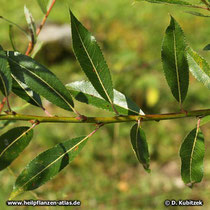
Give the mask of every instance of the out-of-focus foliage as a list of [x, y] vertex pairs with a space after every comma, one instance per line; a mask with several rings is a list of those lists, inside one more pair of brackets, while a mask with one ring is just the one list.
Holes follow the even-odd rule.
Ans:
[[[202, 183], [191, 190], [185, 187], [181, 180], [180, 169], [181, 165], [178, 156], [179, 146], [183, 138], [191, 129], [196, 124], [195, 120], [186, 119], [182, 120], [144, 123], [143, 128], [147, 136], [147, 140], [150, 146], [152, 174], [148, 175], [137, 162], [130, 146], [129, 131], [132, 124], [110, 125], [102, 129], [91, 138], [86, 147], [70, 166], [51, 182], [35, 191], [38, 197], [42, 199], [79, 199], [82, 203], [81, 209], [130, 209], [163, 209], [163, 203], [165, 199], [203, 199], [206, 209], [210, 208], [209, 196], [210, 184], [210, 155], [209, 149], [210, 128], [206, 125], [201, 128], [205, 137], [206, 157], [204, 163], [205, 175]], [[179, 111], [176, 103], [165, 81], [161, 64], [160, 52], [163, 35], [170, 19], [168, 13], [172, 14], [181, 25], [192, 48], [209, 61], [210, 53], [201, 49], [209, 43], [209, 35], [210, 31], [208, 18], [202, 18], [185, 13], [186, 10], [176, 6], [166, 6], [159, 4], [150, 4], [146, 2], [139, 2], [134, 4], [129, 0], [117, 0], [113, 1], [95, 0], [88, 1], [76, 0], [66, 0], [75, 14], [96, 37], [107, 61], [113, 77], [114, 88], [124, 93], [131, 98], [142, 108], [145, 113], [159, 113]], [[24, 166], [39, 153], [59, 143], [61, 139], [68, 139], [87, 134], [93, 129], [94, 125], [63, 125], [44, 124], [39, 126], [39, 136], [35, 128], [33, 142], [11, 166], [16, 175], [21, 173], [20, 169]], [[67, 45], [58, 43], [44, 43], [42, 50], [36, 57], [37, 61], [44, 64], [56, 74], [65, 83], [86, 79], [73, 55], [70, 45], [63, 49], [59, 46]], [[1, 0], [0, 15], [17, 23], [27, 31], [27, 25], [24, 15], [24, 3], [29, 9], [38, 25], [43, 15], [36, 1], [16, 0]], [[183, 105], [186, 110], [208, 108], [209, 102], [208, 89], [198, 82], [191, 75], [189, 93]], [[69, 12], [64, 1], [57, 1], [47, 23], [60, 24], [69, 23]], [[15, 178], [13, 180], [7, 175], [8, 171], [4, 170], [0, 175], [1, 184], [0, 195], [0, 205], [5, 207], [6, 195], [10, 194]], [[0, 43], [6, 49], [12, 49], [8, 35], [8, 24], [0, 20], [1, 31], [0, 36]], [[21, 46], [20, 51], [24, 52], [27, 46], [27, 42], [23, 34], [14, 27], [13, 30], [15, 46]], [[76, 103], [82, 114], [103, 116], [110, 114], [102, 110], [84, 106], [80, 103]], [[44, 100], [43, 104], [50, 113], [62, 115], [69, 113], [53, 106]], [[37, 115], [45, 114], [35, 107], [29, 106], [23, 111], [32, 114], [36, 111]], [[37, 199], [34, 195], [26, 194], [17, 199]], [[18, 97], [12, 102], [17, 106], [21, 106], [22, 102]], [[4, 132], [13, 126], [9, 125]], [[154, 95], [159, 99], [154, 101]], [[27, 123], [19, 123], [20, 126]]]

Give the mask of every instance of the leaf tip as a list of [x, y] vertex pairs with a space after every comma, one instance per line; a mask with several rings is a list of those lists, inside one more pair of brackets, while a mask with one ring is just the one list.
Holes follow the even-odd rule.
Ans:
[[150, 170], [149, 166], [145, 167], [146, 166], [143, 166], [146, 172], [150, 174], [151, 172], [151, 168]]
[[74, 18], [75, 18], [75, 17], [71, 9], [69, 7], [69, 11], [71, 19]]

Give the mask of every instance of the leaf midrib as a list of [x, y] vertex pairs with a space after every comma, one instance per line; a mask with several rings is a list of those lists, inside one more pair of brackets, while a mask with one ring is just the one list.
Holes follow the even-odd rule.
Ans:
[[6, 151], [16, 142], [25, 135], [32, 129], [34, 128], [32, 127], [29, 128], [29, 129], [25, 131], [12, 142], [10, 143], [12, 144], [10, 144], [1, 152], [0, 157], [1, 158]]
[[54, 161], [49, 164], [38, 173], [35, 175], [30, 179], [23, 185], [17, 190], [14, 192], [18, 191], [22, 191], [23, 190], [25, 185], [26, 185], [34, 179], [44, 171], [47, 169], [61, 158], [70, 152], [76, 147], [80, 145], [82, 143], [88, 138], [90, 137], [88, 136], [87, 136], [79, 142], [64, 153], [60, 156], [54, 160]]
[[193, 155], [195, 150], [195, 146], [197, 141], [197, 137], [199, 129], [199, 127], [197, 127], [196, 132], [196, 133], [193, 143], [192, 151], [190, 155], [190, 181], [192, 184], [192, 167]]
[[13, 79], [15, 79], [15, 80], [20, 86], [29, 97], [41, 108], [44, 108], [32, 97], [31, 97], [29, 93], [27, 93], [29, 92], [25, 90], [21, 83], [20, 84], [16, 77], [12, 74]]
[[180, 86], [179, 75], [179, 71], [177, 57], [176, 42], [175, 31], [175, 27], [173, 31], [174, 45], [174, 52], [175, 66], [176, 73], [177, 79], [177, 84], [178, 90], [179, 102], [181, 106], [181, 101], [182, 103], [181, 98], [181, 93]]
[[33, 72], [28, 69], [24, 66], [14, 60], [9, 57], [8, 57], [9, 59], [17, 65], [18, 65], [22, 68], [26, 70], [33, 75], [39, 79], [54, 91], [67, 105], [73, 110], [74, 110], [74, 109], [62, 95], [49, 84], [44, 80]]
[[140, 133], [140, 131], [138, 125], [136, 125], [137, 129], [136, 127], [136, 140], [135, 138], [136, 142], [135, 140], [136, 145], [136, 149], [137, 151], [136, 150], [137, 157], [141, 163], [141, 160], [138, 148], [138, 129]]
[[78, 29], [77, 26], [73, 20], [73, 24], [74, 24], [78, 34], [78, 36], [87, 55], [95, 71], [97, 77], [107, 97], [109, 101], [109, 103], [113, 105], [113, 103], [106, 90], [102, 82], [95, 66], [85, 46], [81, 37]]

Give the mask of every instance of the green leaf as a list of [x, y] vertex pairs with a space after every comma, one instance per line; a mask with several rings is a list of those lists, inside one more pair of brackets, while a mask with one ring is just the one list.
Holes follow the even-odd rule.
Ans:
[[9, 25], [9, 34], [10, 42], [14, 51], [18, 51], [17, 50], [16, 48], [13, 40], [14, 40], [13, 31], [12, 30], [13, 26], [11, 25]]
[[43, 13], [46, 14], [47, 12], [47, 1], [49, 0], [37, 0], [38, 3]]
[[191, 11], [186, 11], [186, 13], [193, 14], [191, 15], [202, 17], [208, 17], [206, 18], [210, 17], [209, 15], [205, 15], [199, 12]]
[[36, 41], [36, 26], [32, 15], [26, 6], [25, 4], [24, 9], [24, 11], [26, 19], [28, 26], [31, 36], [31, 42], [34, 44]]
[[209, 44], [205, 46], [203, 50], [208, 51], [210, 50], [210, 44]]
[[25, 84], [31, 89], [37, 93], [37, 94], [41, 95], [54, 104], [62, 108], [67, 110], [72, 111], [74, 105], [71, 97], [68, 90], [65, 87], [55, 75], [45, 67], [34, 60], [30, 57], [21, 54], [17, 52], [8, 52], [7, 54], [9, 63], [10, 65], [12, 74], [20, 81]]
[[2, 16], [0, 16], [0, 20], [1, 19], [5, 21], [11, 25], [15, 26], [16, 27], [22, 32], [23, 32], [26, 37], [30, 40], [31, 38], [30, 37], [24, 29], [17, 24], [7, 19]]
[[84, 146], [88, 137], [83, 136], [83, 137], [74, 138], [59, 144], [53, 147], [40, 154], [28, 164], [22, 172], [18, 177], [15, 183], [12, 194], [11, 193], [10, 199], [12, 199], [21, 193], [32, 190], [36, 189], [50, 180], [56, 175], [72, 161], [78, 154]]
[[202, 126], [208, 123], [210, 123], [210, 115], [208, 116], [204, 116], [206, 117], [201, 118], [200, 126]]
[[12, 90], [15, 94], [29, 103], [35, 106], [37, 106], [43, 109], [44, 109], [42, 105], [42, 102], [40, 96], [35, 92], [30, 89], [27, 85], [23, 83], [14, 76], [13, 77], [13, 81]]
[[31, 55], [32, 58], [34, 59], [39, 51], [42, 49], [44, 42], [43, 41], [40, 41], [36, 42], [36, 44]]
[[8, 96], [11, 90], [12, 86], [12, 80], [10, 68], [8, 63], [7, 59], [5, 59], [6, 54], [3, 50], [1, 46], [0, 47], [0, 89], [5, 96]]
[[189, 69], [187, 60], [186, 55], [186, 47], [184, 34], [181, 28], [174, 18], [171, 15], [171, 20], [170, 24], [166, 30], [162, 46], [161, 56], [162, 58], [163, 67], [166, 79], [173, 95], [180, 104], [182, 104], [187, 94], [189, 82]]
[[204, 141], [204, 137], [200, 129], [199, 128], [195, 128], [190, 132], [184, 140], [181, 146], [180, 152], [181, 162], [181, 175], [184, 182], [186, 184], [192, 187], [194, 183], [196, 183], [201, 182], [201, 181], [203, 177], [203, 162], [205, 150]]
[[46, 14], [49, 6], [51, 4], [52, 0], [37, 0], [37, 2], [39, 5], [43, 13]]
[[187, 57], [190, 71], [195, 78], [199, 81], [203, 83], [209, 90], [210, 88], [210, 69], [209, 65], [205, 59], [203, 58], [190, 47], [188, 47], [187, 50]]
[[8, 131], [1, 136], [0, 137], [0, 170], [2, 170], [4, 169], [12, 163], [27, 146], [30, 142], [33, 136], [33, 131], [31, 128], [27, 127], [17, 127]]
[[[89, 81], [75, 81], [77, 82], [70, 83], [65, 86], [70, 90], [72, 96], [77, 100], [83, 103], [89, 104], [109, 111], [114, 112], [112, 108], [109, 103], [102, 98], [95, 89]], [[138, 114], [144, 115], [143, 111], [130, 99], [118, 91], [114, 89], [114, 99], [113, 103], [117, 111], [120, 115], [140, 115]]]
[[92, 84], [98, 93], [106, 100], [110, 103], [112, 104], [113, 98], [113, 89], [111, 77], [108, 67], [105, 61], [101, 51], [98, 45], [94, 36], [79, 22], [73, 14], [74, 13], [70, 12], [71, 18], [72, 41], [74, 52], [82, 68], [89, 80]]
[[146, 1], [152, 3], [157, 3], [170, 4], [174, 4], [188, 6], [192, 6], [192, 4], [186, 1], [180, 0], [137, 0], [140, 1]]
[[135, 124], [131, 129], [130, 133], [130, 137], [133, 150], [137, 158], [147, 172], [150, 172], [149, 165], [150, 167], [150, 158], [148, 148], [148, 146], [145, 133], [144, 133], [143, 129], [138, 126], [138, 124]]

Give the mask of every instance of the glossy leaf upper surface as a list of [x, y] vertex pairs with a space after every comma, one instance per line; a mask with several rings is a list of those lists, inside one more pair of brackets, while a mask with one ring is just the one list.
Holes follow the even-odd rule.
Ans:
[[72, 40], [74, 52], [82, 68], [89, 80], [92, 84], [98, 93], [106, 100], [110, 103], [112, 103], [113, 99], [113, 87], [110, 73], [101, 51], [98, 45], [94, 36], [79, 22], [73, 14], [74, 13], [70, 12], [71, 16], [71, 20]]
[[10, 68], [9, 64], [7, 60], [6, 58], [5, 60], [6, 54], [3, 50], [1, 46], [0, 47], [0, 89], [5, 96], [8, 96], [11, 90], [12, 86], [12, 80]]
[[74, 138], [59, 144], [50, 149], [49, 149], [44, 152], [40, 154], [28, 164], [18, 177], [15, 183], [12, 194], [11, 193], [10, 199], [14, 198], [15, 197], [19, 194], [25, 191], [33, 190], [39, 187], [45, 183], [50, 180], [56, 175], [72, 161], [78, 154], [84, 146], [86, 143], [87, 139], [88, 138], [84, 136], [82, 137]]
[[4, 169], [12, 163], [27, 146], [30, 142], [33, 136], [33, 130], [32, 130], [28, 127], [17, 127], [8, 131], [1, 136], [0, 137], [0, 170], [2, 170]]
[[181, 165], [181, 175], [184, 182], [186, 184], [191, 187], [192, 187], [194, 183], [196, 183], [201, 182], [201, 181], [203, 177], [203, 162], [205, 150], [204, 140], [204, 136], [199, 128], [195, 128], [190, 132], [184, 140], [182, 144], [180, 149]]
[[34, 60], [30, 57], [21, 54], [17, 52], [8, 52], [8, 58], [11, 69], [12, 74], [20, 81], [28, 86], [28, 87], [54, 104], [62, 108], [67, 110], [72, 111], [73, 106], [73, 102], [68, 90], [65, 87], [55, 75], [45, 67]]
[[15, 94], [23, 99], [29, 103], [35, 106], [37, 106], [43, 108], [41, 99], [39, 95], [35, 92], [30, 89], [27, 85], [23, 83], [15, 77], [13, 75], [13, 79], [12, 90]]
[[186, 47], [184, 34], [181, 28], [174, 18], [172, 16], [170, 24], [166, 30], [162, 46], [162, 50], [161, 52], [163, 67], [166, 79], [173, 95], [180, 104], [183, 103], [184, 100], [187, 94], [189, 82], [189, 68], [186, 56]]
[[143, 129], [138, 127], [138, 124], [135, 124], [131, 129], [130, 133], [130, 137], [133, 150], [137, 158], [147, 172], [150, 172], [149, 165], [150, 167], [150, 158], [149, 153], [148, 146], [145, 133], [144, 133]]
[[[77, 100], [81, 102], [95, 106], [109, 111], [114, 112], [112, 108], [109, 103], [102, 98], [95, 89], [89, 81], [78, 81], [67, 84], [66, 86], [70, 91], [72, 96]], [[140, 115], [138, 114], [144, 115], [143, 111], [130, 99], [123, 94], [116, 90], [114, 90], [114, 99], [113, 103], [117, 111], [120, 115]]]
[[210, 88], [210, 67], [206, 60], [199, 55], [199, 54], [192, 50], [192, 48], [188, 47], [187, 53], [187, 57], [190, 71], [195, 78], [199, 81], [203, 83], [209, 90]]

